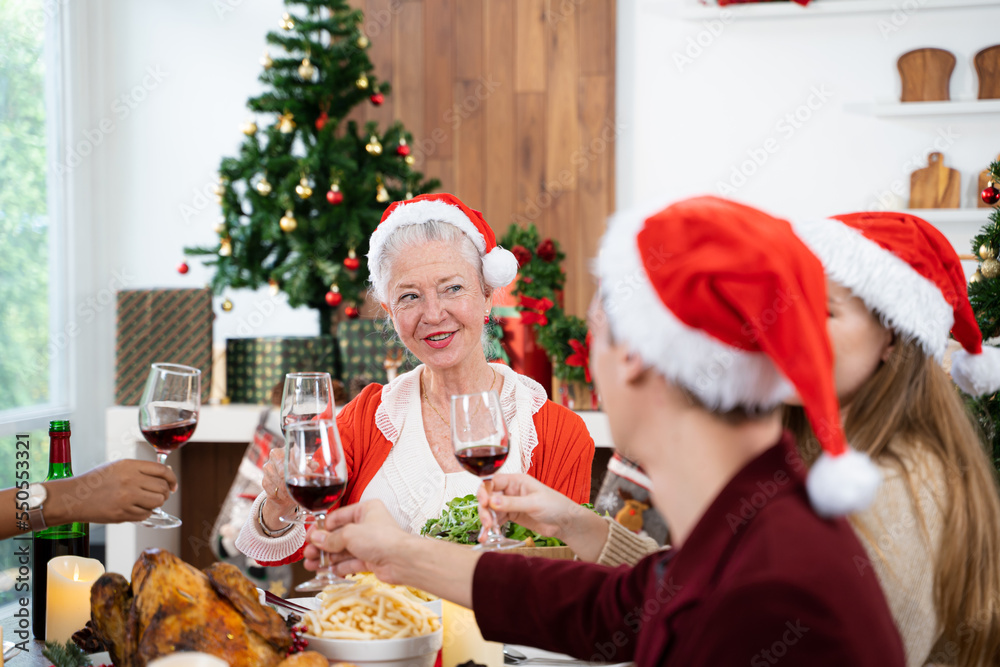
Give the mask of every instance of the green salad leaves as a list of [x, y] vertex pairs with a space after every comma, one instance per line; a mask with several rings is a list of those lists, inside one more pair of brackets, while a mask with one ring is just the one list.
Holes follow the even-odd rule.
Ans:
[[[478, 511], [478, 501], [475, 495], [469, 495], [462, 497], [457, 497], [448, 502], [440, 517], [428, 520], [419, 534], [457, 543], [471, 545], [475, 544], [482, 527]], [[536, 532], [513, 522], [507, 522], [503, 528], [504, 535], [509, 538], [522, 541], [530, 539], [538, 547], [565, 546], [564, 542], [556, 538], [543, 536]], [[590, 509], [594, 509], [590, 503], [582, 505]]]

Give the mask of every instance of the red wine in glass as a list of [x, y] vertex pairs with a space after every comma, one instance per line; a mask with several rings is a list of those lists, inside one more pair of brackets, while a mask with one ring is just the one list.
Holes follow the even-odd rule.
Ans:
[[480, 477], [485, 477], [493, 474], [502, 467], [508, 455], [509, 450], [506, 438], [505, 437], [500, 446], [492, 445], [486, 445], [467, 447], [456, 451], [456, 459], [469, 472]]
[[347, 480], [321, 476], [291, 476], [285, 482], [290, 495], [303, 507], [312, 512], [327, 510], [338, 502], [344, 493], [347, 484]]
[[144, 438], [158, 451], [171, 452], [179, 448], [188, 441], [193, 434], [198, 422], [194, 418], [189, 420], [140, 429]]

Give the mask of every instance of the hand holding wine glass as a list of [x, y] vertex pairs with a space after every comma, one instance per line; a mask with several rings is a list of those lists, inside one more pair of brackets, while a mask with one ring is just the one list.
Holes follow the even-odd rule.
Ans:
[[[158, 462], [164, 466], [169, 453], [178, 449], [190, 439], [196, 429], [200, 407], [200, 388], [201, 370], [177, 364], [154, 363], [151, 368], [140, 404], [139, 415], [139, 426], [143, 436], [156, 450]], [[181, 525], [181, 520], [164, 512], [161, 508], [156, 508], [141, 525], [157, 528], [173, 528]]]
[[[305, 421], [289, 425], [286, 429], [286, 460], [285, 483], [289, 494], [300, 504], [306, 521], [322, 523], [328, 511], [339, 502], [345, 491], [348, 479], [346, 462], [335, 421], [330, 418], [313, 421]], [[315, 578], [296, 587], [296, 592], [322, 590], [325, 586], [349, 582], [334, 575], [325, 555], [321, 554], [320, 567]]]
[[[456, 459], [469, 472], [483, 479], [483, 485], [489, 494], [492, 490], [492, 477], [503, 465], [509, 453], [509, 437], [498, 394], [494, 391], [452, 396], [451, 407], [451, 433]], [[499, 529], [494, 511], [488, 508], [492, 520], [485, 530], [487, 539], [473, 548], [490, 550], [523, 546], [522, 542], [504, 537]]]

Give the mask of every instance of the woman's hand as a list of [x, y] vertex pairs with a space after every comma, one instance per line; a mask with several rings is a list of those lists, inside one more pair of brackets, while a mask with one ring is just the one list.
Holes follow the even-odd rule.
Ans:
[[339, 575], [371, 570], [380, 580], [390, 583], [400, 583], [394, 572], [399, 554], [406, 552], [402, 545], [408, 540], [417, 539], [400, 529], [381, 501], [375, 500], [340, 508], [328, 514], [324, 523], [313, 526], [308, 533], [304, 552], [306, 569], [315, 570], [319, 567], [320, 549], [328, 553], [328, 561]]
[[263, 510], [263, 519], [267, 529], [273, 532], [282, 529], [286, 524], [279, 517], [292, 515], [297, 503], [288, 494], [285, 482], [285, 453], [283, 448], [271, 449], [268, 460], [263, 467], [262, 487], [267, 495]]
[[[567, 497], [548, 487], [536, 479], [524, 474], [502, 474], [492, 477], [492, 490], [488, 492], [486, 484], [481, 485], [478, 492], [480, 518], [485, 529], [492, 525], [492, 517], [487, 508], [492, 508], [496, 513], [498, 525], [513, 521], [545, 536], [557, 538], [568, 544], [582, 560], [596, 561], [607, 539], [608, 527], [604, 520], [590, 510], [575, 503]], [[479, 539], [485, 539], [485, 530]]]

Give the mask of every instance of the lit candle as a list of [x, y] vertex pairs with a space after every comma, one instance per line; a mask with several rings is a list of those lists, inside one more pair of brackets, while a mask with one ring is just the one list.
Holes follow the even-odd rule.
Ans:
[[50, 560], [47, 569], [46, 624], [46, 640], [62, 643], [70, 639], [73, 634], [84, 627], [91, 616], [90, 592], [93, 584], [105, 571], [103, 565], [97, 560], [73, 556], [60, 556]]

